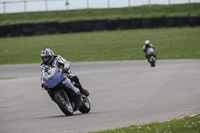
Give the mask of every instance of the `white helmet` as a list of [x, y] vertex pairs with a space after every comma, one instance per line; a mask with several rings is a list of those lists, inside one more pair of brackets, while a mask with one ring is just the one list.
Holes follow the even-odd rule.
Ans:
[[145, 42], [146, 46], [148, 44], [150, 44], [150, 42], [151, 41], [147, 40]]

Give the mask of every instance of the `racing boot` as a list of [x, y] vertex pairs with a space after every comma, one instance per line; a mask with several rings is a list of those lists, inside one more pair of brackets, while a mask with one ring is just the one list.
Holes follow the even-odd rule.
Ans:
[[86, 96], [89, 96], [89, 92], [85, 89], [81, 87], [83, 86], [80, 87], [79, 85], [79, 88], [80, 92]]
[[78, 82], [77, 84], [79, 89], [81, 93], [85, 95], [86, 97], [89, 96], [89, 92], [85, 89], [84, 89], [79, 81]]
[[85, 89], [83, 88], [80, 82], [78, 77], [77, 76], [73, 76], [69, 78], [71, 79], [70, 80], [74, 81], [75, 83], [75, 87], [78, 87], [81, 93], [85, 95], [85, 96], [89, 96], [89, 92]]

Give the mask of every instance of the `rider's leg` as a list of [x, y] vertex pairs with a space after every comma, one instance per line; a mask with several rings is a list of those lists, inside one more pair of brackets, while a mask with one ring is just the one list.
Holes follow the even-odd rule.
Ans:
[[74, 75], [71, 75], [69, 76], [70, 80], [74, 81], [76, 83], [76, 87], [78, 87], [81, 92], [82, 93], [86, 96], [89, 96], [89, 92], [85, 89], [83, 88], [80, 82], [78, 77]]
[[65, 87], [68, 94], [70, 94], [70, 96], [72, 96], [71, 102], [72, 100], [75, 104], [74, 108], [72, 109], [75, 111], [79, 109], [82, 103], [81, 100], [81, 96], [79, 90], [75, 87], [73, 85], [69, 79], [68, 78], [64, 81], [65, 83]]

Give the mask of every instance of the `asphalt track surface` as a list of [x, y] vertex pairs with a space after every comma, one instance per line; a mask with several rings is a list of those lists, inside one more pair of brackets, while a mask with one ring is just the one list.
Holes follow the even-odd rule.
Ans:
[[0, 80], [0, 132], [3, 133], [83, 133], [91, 131], [98, 131], [128, 126], [128, 125], [143, 124], [158, 121], [164, 121], [194, 114], [200, 113], [200, 60], [163, 60], [161, 61], [157, 61], [156, 68], [151, 68], [147, 62], [143, 61], [127, 61], [105, 62], [72, 63], [72, 70], [80, 79], [84, 87], [88, 89], [90, 93], [89, 97], [92, 108], [88, 114], [81, 114], [79, 111], [75, 112], [73, 116], [68, 117], [63, 114], [55, 103], [51, 101], [46, 91], [41, 89], [40, 84], [40, 73], [39, 64], [19, 65], [0, 65], [0, 78], [17, 77], [16, 79], [12, 79]]

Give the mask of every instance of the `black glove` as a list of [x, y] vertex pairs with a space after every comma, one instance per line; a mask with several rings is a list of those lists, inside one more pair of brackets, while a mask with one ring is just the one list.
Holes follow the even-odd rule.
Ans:
[[63, 73], [68, 73], [68, 70], [70, 69], [64, 69], [63, 67], [62, 72]]

